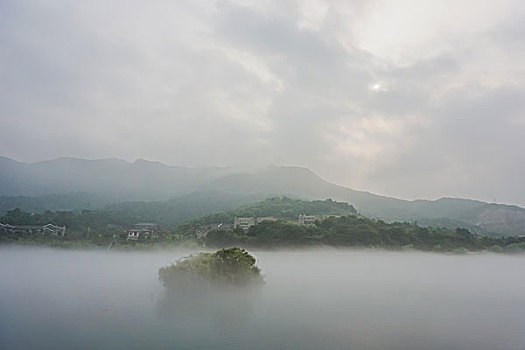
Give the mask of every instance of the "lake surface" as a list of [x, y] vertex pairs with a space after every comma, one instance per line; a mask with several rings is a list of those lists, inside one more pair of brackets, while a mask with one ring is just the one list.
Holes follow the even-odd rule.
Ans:
[[252, 293], [234, 293], [223, 291], [191, 297], [174, 297], [165, 292], [157, 277], [158, 268], [186, 255], [187, 251], [131, 252], [62, 250], [0, 247], [0, 349], [291, 349], [525, 349], [525, 255], [476, 254], [457, 256], [419, 253], [397, 253], [377, 251], [328, 250], [281, 252], [253, 252], [265, 276], [266, 284], [260, 291]]

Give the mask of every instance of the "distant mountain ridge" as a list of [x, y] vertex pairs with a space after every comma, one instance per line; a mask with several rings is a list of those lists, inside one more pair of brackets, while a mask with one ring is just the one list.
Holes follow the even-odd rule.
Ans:
[[168, 199], [174, 196], [188, 194], [199, 188], [202, 184], [229, 173], [234, 170], [226, 168], [192, 168], [169, 166], [159, 162], [149, 161], [139, 159], [132, 163], [117, 159], [88, 160], [75, 158], [61, 158], [33, 163], [21, 163], [5, 157], [0, 157], [0, 196], [40, 196], [44, 195], [78, 193], [100, 194], [122, 200], [151, 200]]
[[[262, 198], [282, 195], [304, 199], [332, 199], [350, 203], [363, 215], [390, 221], [417, 221], [421, 224], [454, 228], [458, 226], [466, 227], [474, 232], [507, 235], [525, 235], [525, 209], [516, 206], [495, 204], [465, 199], [445, 198], [433, 201], [423, 200], [408, 201], [354, 190], [327, 182], [306, 168], [273, 166], [254, 172], [241, 172], [232, 168], [192, 168], [169, 166], [159, 162], [140, 160], [131, 163], [117, 159], [89, 160], [73, 158], [63, 158], [33, 163], [21, 163], [5, 157], [0, 157], [0, 199], [4, 211], [8, 206], [12, 196], [43, 196], [49, 200], [57, 195], [72, 196], [82, 193], [93, 198], [99, 198], [101, 203], [133, 201], [162, 201], [199, 192], [199, 199], [206, 202], [206, 193], [227, 193], [230, 199], [238, 195], [242, 205], [247, 198]], [[20, 203], [21, 197], [16, 197]]]

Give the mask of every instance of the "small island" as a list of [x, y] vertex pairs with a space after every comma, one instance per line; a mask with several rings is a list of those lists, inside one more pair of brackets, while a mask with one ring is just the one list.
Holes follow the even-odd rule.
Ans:
[[200, 289], [215, 286], [231, 286], [240, 287], [261, 286], [264, 282], [260, 269], [256, 265], [256, 259], [245, 250], [237, 247], [233, 247], [220, 250], [214, 253], [209, 252], [192, 255], [179, 259], [173, 265], [159, 268], [159, 278], [167, 289], [171, 291], [186, 291], [196, 288]]

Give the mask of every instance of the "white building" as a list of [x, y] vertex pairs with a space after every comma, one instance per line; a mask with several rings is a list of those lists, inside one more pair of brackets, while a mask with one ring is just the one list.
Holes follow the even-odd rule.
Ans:
[[272, 222], [276, 221], [278, 220], [274, 217], [257, 217], [256, 219], [256, 223], [259, 224], [259, 223], [267, 221]]
[[316, 216], [310, 215], [300, 214], [298, 220], [299, 225], [315, 225], [316, 220], [317, 220]]
[[269, 217], [237, 217], [235, 218], [233, 227], [234, 229], [238, 227], [239, 227], [247, 231], [250, 227], [263, 222], [270, 222], [277, 221], [276, 217], [272, 217], [268, 216]]
[[61, 236], [61, 237], [65, 236], [66, 228], [67, 227], [63, 226], [62, 227], [49, 223], [48, 224], [43, 226], [42, 229], [42, 233], [45, 235], [57, 236]]
[[28, 225], [14, 225], [4, 224], [0, 223], [0, 230], [10, 233], [15, 234], [39, 234], [52, 236], [63, 237], [65, 236], [66, 228], [65, 226], [58, 226], [51, 223], [42, 226]]
[[137, 240], [139, 239], [142, 232], [141, 230], [133, 229], [134, 230], [129, 230], [127, 233], [127, 239], [130, 240]]
[[248, 230], [249, 228], [250, 227], [255, 225], [255, 219], [252, 217], [235, 217], [234, 222], [234, 229], [238, 227], [242, 228], [244, 230]]
[[128, 240], [135, 240], [153, 238], [158, 238], [159, 226], [154, 223], [136, 223], [133, 229], [127, 231], [128, 234], [127, 237]]

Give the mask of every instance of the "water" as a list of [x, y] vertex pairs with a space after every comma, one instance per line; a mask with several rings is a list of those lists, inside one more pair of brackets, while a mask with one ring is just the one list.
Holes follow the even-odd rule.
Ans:
[[282, 252], [254, 252], [265, 275], [266, 285], [257, 293], [234, 293], [219, 291], [214, 295], [177, 298], [167, 295], [157, 278], [157, 269], [190, 252], [185, 251], [157, 252], [78, 251], [28, 248], [1, 248], [0, 253], [0, 349], [7, 349], [274, 349], [525, 349], [525, 339], [525, 256], [509, 256], [490, 254], [455, 256], [431, 254], [333, 250]]

